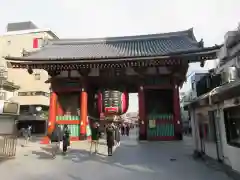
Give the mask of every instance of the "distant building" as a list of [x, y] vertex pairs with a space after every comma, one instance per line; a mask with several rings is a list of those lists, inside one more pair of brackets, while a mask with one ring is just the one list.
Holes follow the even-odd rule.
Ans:
[[7, 94], [5, 98], [17, 102], [21, 105], [20, 114], [21, 112], [20, 120], [33, 120], [37, 118], [36, 113], [36, 108], [40, 109], [47, 111], [49, 106], [49, 101], [50, 85], [45, 83], [46, 80], [48, 80], [48, 73], [43, 70], [36, 70], [31, 74], [28, 73], [26, 69], [13, 69], [9, 63], [7, 63], [3, 57], [8, 56], [23, 56], [29, 53], [36, 51], [41, 48], [46, 44], [52, 39], [59, 39], [50, 29], [40, 29], [35, 25], [31, 22], [22, 22], [18, 23], [11, 23], [7, 25], [7, 32], [1, 35], [0, 36], [0, 60], [7, 68], [8, 77], [8, 81], [19, 86], [19, 88], [16, 92]]
[[226, 34], [224, 43], [218, 54], [219, 59], [219, 63], [216, 69], [211, 70], [201, 78], [201, 79], [196, 85], [196, 91], [197, 97], [192, 99], [184, 108], [189, 110], [191, 119], [191, 123], [195, 148], [196, 152], [199, 152], [219, 161], [229, 166], [233, 169], [233, 174], [237, 171], [240, 175], [240, 65], [240, 29], [235, 31], [231, 31]]

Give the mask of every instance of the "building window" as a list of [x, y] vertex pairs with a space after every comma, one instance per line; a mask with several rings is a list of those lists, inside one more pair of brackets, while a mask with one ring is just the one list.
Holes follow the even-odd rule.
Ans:
[[49, 93], [41, 91], [29, 91], [27, 92], [18, 92], [18, 96], [42, 96], [49, 97]]
[[34, 76], [35, 80], [40, 80], [41, 78], [40, 73], [35, 73]]
[[240, 149], [240, 106], [236, 106], [238, 107], [233, 107], [225, 109], [224, 112], [224, 118], [225, 122], [226, 134], [227, 143], [232, 146], [239, 147]]
[[0, 100], [6, 100], [6, 92], [0, 92]]
[[30, 110], [29, 105], [21, 105], [20, 108], [20, 114], [30, 114], [29, 108]]
[[39, 48], [43, 47], [44, 43], [44, 42], [43, 38], [34, 38], [33, 41], [33, 48]]

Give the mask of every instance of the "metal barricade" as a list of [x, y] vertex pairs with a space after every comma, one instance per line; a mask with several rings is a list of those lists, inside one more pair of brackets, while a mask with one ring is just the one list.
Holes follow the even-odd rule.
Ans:
[[0, 156], [4, 158], [4, 157], [8, 158], [6, 157], [15, 157], [16, 153], [17, 139], [17, 137], [12, 135], [2, 135], [4, 136], [0, 136]]

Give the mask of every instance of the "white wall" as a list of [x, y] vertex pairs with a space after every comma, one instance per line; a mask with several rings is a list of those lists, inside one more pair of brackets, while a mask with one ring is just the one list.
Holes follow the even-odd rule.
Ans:
[[[230, 166], [236, 171], [240, 172], [240, 148], [234, 147], [227, 144], [226, 133], [224, 120], [224, 116], [223, 109], [224, 105], [220, 103], [219, 107], [215, 106], [214, 106], [207, 108], [198, 108], [197, 110], [191, 109], [191, 122], [193, 137], [193, 139], [195, 150], [201, 151], [200, 141], [199, 130], [197, 125], [199, 120], [197, 117], [197, 113], [201, 112], [205, 112], [206, 113], [207, 111], [219, 108], [220, 118], [219, 117], [220, 122], [219, 123], [221, 144], [224, 158], [223, 156], [224, 163]], [[216, 153], [216, 145], [214, 144], [205, 143], [205, 151], [206, 155], [215, 159], [217, 158]]]
[[[38, 50], [33, 48], [33, 38], [42, 38], [46, 37], [49, 39], [54, 39], [51, 35], [46, 32], [41, 31], [39, 32], [20, 34], [17, 31], [15, 35], [13, 32], [9, 34], [0, 35], [0, 63], [5, 64], [6, 62], [3, 57], [9, 55], [17, 57], [22, 55], [21, 53], [23, 48], [28, 51], [33, 51]], [[34, 91], [38, 91], [49, 92], [50, 84], [44, 82], [49, 78], [48, 73], [44, 70], [34, 70], [34, 73], [30, 75], [26, 69], [18, 69], [8, 68], [8, 81], [12, 82], [20, 86], [19, 92]], [[22, 104], [32, 103], [36, 104], [49, 105], [49, 98], [42, 96], [37, 96], [39, 97], [33, 96], [31, 97], [31, 101], [29, 101], [29, 97], [18, 97], [16, 92], [15, 94], [11, 93], [8, 93], [7, 98]], [[39, 72], [40, 76], [40, 80], [36, 80], [34, 74]]]
[[230, 166], [235, 170], [239, 172], [240, 172], [240, 148], [234, 147], [227, 144], [226, 133], [224, 119], [224, 115], [222, 107], [223, 107], [223, 103], [221, 106], [220, 113], [221, 113], [220, 120], [221, 136], [223, 148], [224, 162], [224, 163], [229, 165]]

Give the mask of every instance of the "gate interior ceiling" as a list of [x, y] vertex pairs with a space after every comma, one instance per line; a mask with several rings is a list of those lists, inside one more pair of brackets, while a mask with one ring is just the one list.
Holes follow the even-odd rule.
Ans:
[[[176, 139], [181, 130], [180, 116], [179, 97], [178, 87], [184, 82], [189, 62], [200, 62], [204, 65], [204, 61], [211, 59], [215, 59], [220, 46], [207, 47], [203, 47], [203, 41], [198, 42], [195, 38], [193, 32], [193, 28], [188, 30], [183, 31], [159, 34], [122, 37], [101, 38], [93, 39], [63, 39], [51, 41], [41, 49], [34, 52], [30, 52], [27, 56], [21, 57], [4, 57], [11, 63], [13, 68], [26, 68], [30, 74], [36, 69], [43, 69], [47, 71], [51, 77], [48, 81], [52, 87], [49, 116], [49, 131], [57, 120], [59, 124], [75, 125], [72, 129], [75, 139], [86, 135], [86, 127], [88, 124], [87, 115], [93, 116], [99, 118], [100, 113], [98, 107], [98, 92], [118, 90], [125, 93], [118, 93], [127, 97], [126, 93], [135, 92], [139, 93], [139, 139], [166, 140], [171, 140]], [[120, 109], [126, 109], [117, 104]]]

